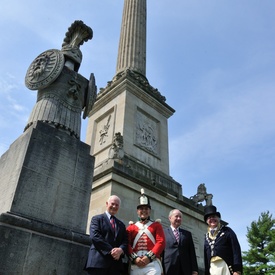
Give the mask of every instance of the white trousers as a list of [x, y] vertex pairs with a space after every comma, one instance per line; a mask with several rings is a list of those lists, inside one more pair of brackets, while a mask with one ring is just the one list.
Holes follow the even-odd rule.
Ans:
[[222, 260], [218, 260], [214, 262], [211, 262], [210, 267], [210, 274], [213, 275], [231, 275], [228, 267], [225, 261], [221, 259]]
[[160, 261], [157, 259], [151, 262], [147, 265], [145, 267], [141, 267], [141, 268], [136, 265], [131, 265], [130, 275], [161, 275], [162, 273], [162, 267]]

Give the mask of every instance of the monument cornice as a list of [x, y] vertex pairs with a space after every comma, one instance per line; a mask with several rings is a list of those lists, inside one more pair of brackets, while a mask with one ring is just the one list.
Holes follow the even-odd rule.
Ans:
[[99, 93], [98, 93], [96, 101], [91, 112], [90, 111], [90, 116], [96, 112], [108, 103], [114, 99], [120, 94], [126, 91], [131, 93], [156, 110], [168, 119], [176, 111], [165, 102], [159, 92], [154, 88], [155, 92], [152, 92], [153, 88], [148, 88], [148, 86], [142, 83], [138, 80], [133, 77], [132, 73], [126, 73], [119, 77], [115, 77], [112, 81], [108, 82], [107, 88], [101, 88]]
[[182, 186], [171, 177], [147, 165], [136, 160], [129, 156], [125, 156], [122, 160], [117, 161], [112, 159], [108, 159], [99, 166], [95, 167], [94, 176], [94, 184], [99, 179], [109, 174], [113, 173], [118, 174], [132, 181], [142, 185], [146, 185], [146, 187], [152, 187], [155, 191], [155, 188], [165, 193], [166, 195], [169, 194], [175, 197], [175, 199], [179, 198], [182, 193]]
[[[203, 214], [204, 208], [203, 204], [196, 204], [190, 199], [182, 195], [182, 188], [181, 184], [176, 181], [171, 177], [144, 164], [136, 161], [129, 156], [125, 156], [123, 160], [119, 160], [109, 159], [104, 162], [99, 166], [95, 168], [93, 188], [101, 187], [102, 183], [107, 184], [111, 182], [117, 182], [122, 185], [125, 184], [128, 188], [132, 187], [124, 180], [122, 181], [121, 179], [126, 179], [154, 192], [156, 192], [160, 195], [167, 198], [171, 201], [178, 203], [184, 207], [184, 212], [191, 215], [192, 212], [196, 212], [198, 214], [197, 219]], [[104, 178], [103, 182], [101, 180]]]

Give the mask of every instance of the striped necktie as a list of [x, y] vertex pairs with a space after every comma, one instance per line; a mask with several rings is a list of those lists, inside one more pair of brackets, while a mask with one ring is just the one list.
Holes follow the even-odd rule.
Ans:
[[110, 217], [110, 222], [113, 230], [115, 233], [115, 220], [113, 216]]
[[179, 242], [179, 233], [177, 229], [174, 229], [174, 234], [177, 241], [178, 244]]

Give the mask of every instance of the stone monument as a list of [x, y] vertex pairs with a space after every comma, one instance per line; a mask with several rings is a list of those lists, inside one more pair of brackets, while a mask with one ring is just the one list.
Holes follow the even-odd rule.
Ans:
[[0, 164], [0, 275], [7, 275], [67, 275], [86, 274], [83, 270], [90, 243], [89, 237], [86, 233], [87, 221], [94, 167], [94, 158], [90, 154], [90, 146], [80, 141], [81, 115], [85, 118], [92, 108], [96, 95], [96, 88], [94, 74], [88, 80], [77, 73], [82, 59], [82, 54], [79, 48], [83, 43], [91, 39], [93, 34], [92, 29], [80, 21], [75, 21], [67, 31], [61, 50], [51, 49], [40, 54], [31, 64], [27, 72], [25, 80], [26, 85], [29, 89], [38, 90], [37, 101], [33, 109], [24, 132], [1, 157]]
[[146, 76], [146, 34], [147, 4], [146, 0], [124, 0], [124, 4], [118, 52], [116, 71], [112, 80], [108, 82], [105, 88], [100, 89], [94, 106], [88, 115], [89, 119], [86, 138], [86, 143], [91, 145], [91, 153], [95, 158], [94, 180], [89, 213], [89, 222], [92, 216], [104, 211], [104, 203], [111, 194], [118, 195], [123, 201], [118, 215], [127, 225], [130, 220], [136, 220], [136, 200], [139, 196], [140, 190], [144, 188], [151, 202], [152, 208], [151, 219], [161, 219], [164, 227], [169, 226], [168, 214], [171, 209], [178, 208], [183, 212], [183, 227], [192, 232], [201, 275], [203, 275], [204, 264], [203, 259], [203, 239], [207, 227], [203, 219], [204, 209], [202, 205], [195, 204], [193, 200], [183, 196], [182, 185], [175, 180], [169, 173], [168, 119], [174, 114], [175, 110], [167, 104], [166, 99], [158, 90], [152, 86]]

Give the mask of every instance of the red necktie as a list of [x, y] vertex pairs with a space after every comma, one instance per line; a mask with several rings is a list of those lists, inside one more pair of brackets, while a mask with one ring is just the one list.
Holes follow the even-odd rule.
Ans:
[[115, 221], [113, 216], [110, 217], [110, 222], [113, 230], [115, 233]]

